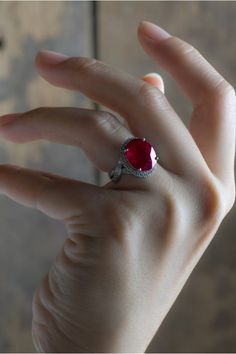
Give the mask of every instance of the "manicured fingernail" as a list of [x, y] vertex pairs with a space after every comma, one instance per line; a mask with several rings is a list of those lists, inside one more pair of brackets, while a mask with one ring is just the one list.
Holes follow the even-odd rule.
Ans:
[[38, 52], [37, 56], [41, 57], [40, 58], [45, 64], [52, 65], [58, 64], [68, 59], [68, 56], [61, 53], [53, 52], [55, 51], [46, 50], [42, 50]]
[[141, 21], [139, 25], [139, 27], [142, 27], [142, 34], [144, 38], [147, 37], [147, 39], [154, 41], [157, 43], [162, 41], [166, 39], [171, 37], [171, 35], [166, 31], [162, 28], [148, 21]]
[[159, 86], [158, 84], [160, 90], [164, 93], [165, 93], [165, 90], [163, 78], [157, 73], [149, 73], [145, 75], [144, 78], [147, 78], [149, 83], [150, 83], [155, 86], [156, 80], [158, 80], [159, 84]]
[[151, 77], [156, 78], [162, 82], [163, 82], [163, 78], [158, 73], [152, 72], [150, 73], [149, 73], [143, 76], [146, 77], [150, 78], [148, 77], [153, 78]]
[[23, 114], [21, 113], [15, 113], [13, 114], [7, 114], [0, 116], [0, 127], [6, 124], [11, 122], [12, 121], [16, 119]]

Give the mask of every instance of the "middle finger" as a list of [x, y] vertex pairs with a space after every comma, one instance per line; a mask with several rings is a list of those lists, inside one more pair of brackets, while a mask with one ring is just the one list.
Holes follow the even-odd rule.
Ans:
[[126, 119], [133, 135], [143, 137], [150, 141], [156, 150], [160, 157], [160, 163], [167, 169], [178, 174], [195, 174], [200, 165], [205, 163], [193, 139], [184, 124], [173, 109], [164, 95], [160, 90], [145, 82], [116, 68], [112, 68], [100, 61], [92, 58], [80, 57], [65, 58], [61, 61], [53, 64], [53, 61], [48, 58], [52, 55], [47, 51], [39, 53], [36, 59], [37, 66], [40, 73], [45, 79], [54, 85], [73, 90], [79, 90], [92, 99], [118, 113]]

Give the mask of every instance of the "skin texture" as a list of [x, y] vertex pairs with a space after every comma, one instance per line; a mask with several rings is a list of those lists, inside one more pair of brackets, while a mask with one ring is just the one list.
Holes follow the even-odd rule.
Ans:
[[79, 90], [91, 99], [119, 113], [125, 120], [124, 126], [112, 113], [72, 107], [41, 107], [18, 115], [11, 114], [0, 117], [0, 134], [2, 138], [19, 143], [40, 139], [80, 147], [99, 170], [109, 172], [118, 162], [120, 146], [127, 137], [134, 136], [144, 137], [153, 145], [159, 156], [158, 166], [155, 173], [145, 179], [124, 174], [118, 183], [110, 182], [101, 187], [41, 171], [35, 171], [17, 166], [0, 165], [0, 192], [17, 202], [39, 210], [51, 217], [65, 222], [68, 237], [46, 276], [36, 290], [33, 302], [32, 336], [37, 351], [54, 352], [144, 352], [195, 266], [212, 239], [223, 219], [233, 206], [235, 199], [234, 159], [235, 149], [235, 93], [233, 88], [202, 56], [194, 47], [184, 41], [169, 34], [153, 24], [143, 21], [138, 28], [137, 34], [142, 47], [149, 56], [170, 73], [193, 104], [193, 111], [189, 127], [185, 126], [164, 95], [164, 81], [155, 74], [139, 79], [93, 58], [77, 57], [70, 58], [47, 51], [39, 52], [36, 58], [36, 66], [40, 75], [53, 85], [73, 90]]

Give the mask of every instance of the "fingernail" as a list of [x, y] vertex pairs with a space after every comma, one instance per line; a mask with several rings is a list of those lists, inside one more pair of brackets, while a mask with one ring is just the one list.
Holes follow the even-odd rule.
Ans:
[[144, 38], [147, 37], [147, 39], [154, 41], [157, 43], [162, 41], [166, 39], [171, 37], [171, 35], [166, 31], [162, 28], [148, 21], [141, 21], [139, 25], [141, 28], [142, 26], [142, 34]]
[[162, 79], [161, 75], [159, 75], [159, 74], [155, 72], [150, 72], [152, 73], [149, 73], [143, 76], [146, 77], [154, 77], [155, 79], [155, 77], [161, 81], [163, 81], [163, 77]]
[[[159, 87], [160, 85], [160, 89], [164, 94], [165, 92], [165, 90], [163, 78], [158, 73], [152, 72], [154, 73], [149, 73], [145, 75], [144, 74], [144, 78], [148, 78], [148, 81], [155, 86], [155, 78], [158, 79], [158, 80], [160, 84]], [[154, 79], [154, 82], [152, 82], [153, 80], [151, 79]]]
[[53, 52], [55, 51], [46, 50], [42, 50], [38, 52], [37, 56], [40, 56], [40, 60], [47, 64], [52, 65], [58, 64], [68, 59], [68, 56], [61, 53]]

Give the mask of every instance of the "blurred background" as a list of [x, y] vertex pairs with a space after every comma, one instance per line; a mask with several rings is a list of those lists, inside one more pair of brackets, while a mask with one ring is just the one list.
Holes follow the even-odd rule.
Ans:
[[[0, 114], [23, 111], [41, 106], [79, 106], [84, 108], [107, 109], [89, 100], [79, 92], [73, 92], [51, 86], [37, 74], [34, 64], [34, 59], [39, 49], [55, 50], [70, 55], [94, 57], [139, 77], [151, 72], [158, 72], [164, 77], [166, 96], [187, 125], [191, 111], [191, 106], [181, 93], [171, 77], [154, 63], [143, 51], [136, 34], [139, 21], [148, 20], [162, 26], [171, 33], [189, 42], [199, 50], [234, 87], [236, 79], [235, 42], [236, 26], [236, 2], [212, 1], [190, 1], [182, 2], [162, 1], [29, 1], [0, 1]], [[227, 216], [204, 255], [193, 272], [146, 352], [236, 352], [236, 246], [235, 207]], [[34, 352], [31, 335], [32, 298], [34, 291], [49, 268], [65, 239], [66, 235], [64, 225], [47, 217], [40, 212], [22, 206], [0, 194], [0, 352]], [[40, 141], [19, 145], [0, 139], [0, 163], [10, 163], [36, 169], [44, 170], [96, 184], [102, 184], [107, 181], [107, 176], [94, 169], [83, 153], [77, 148]]]

